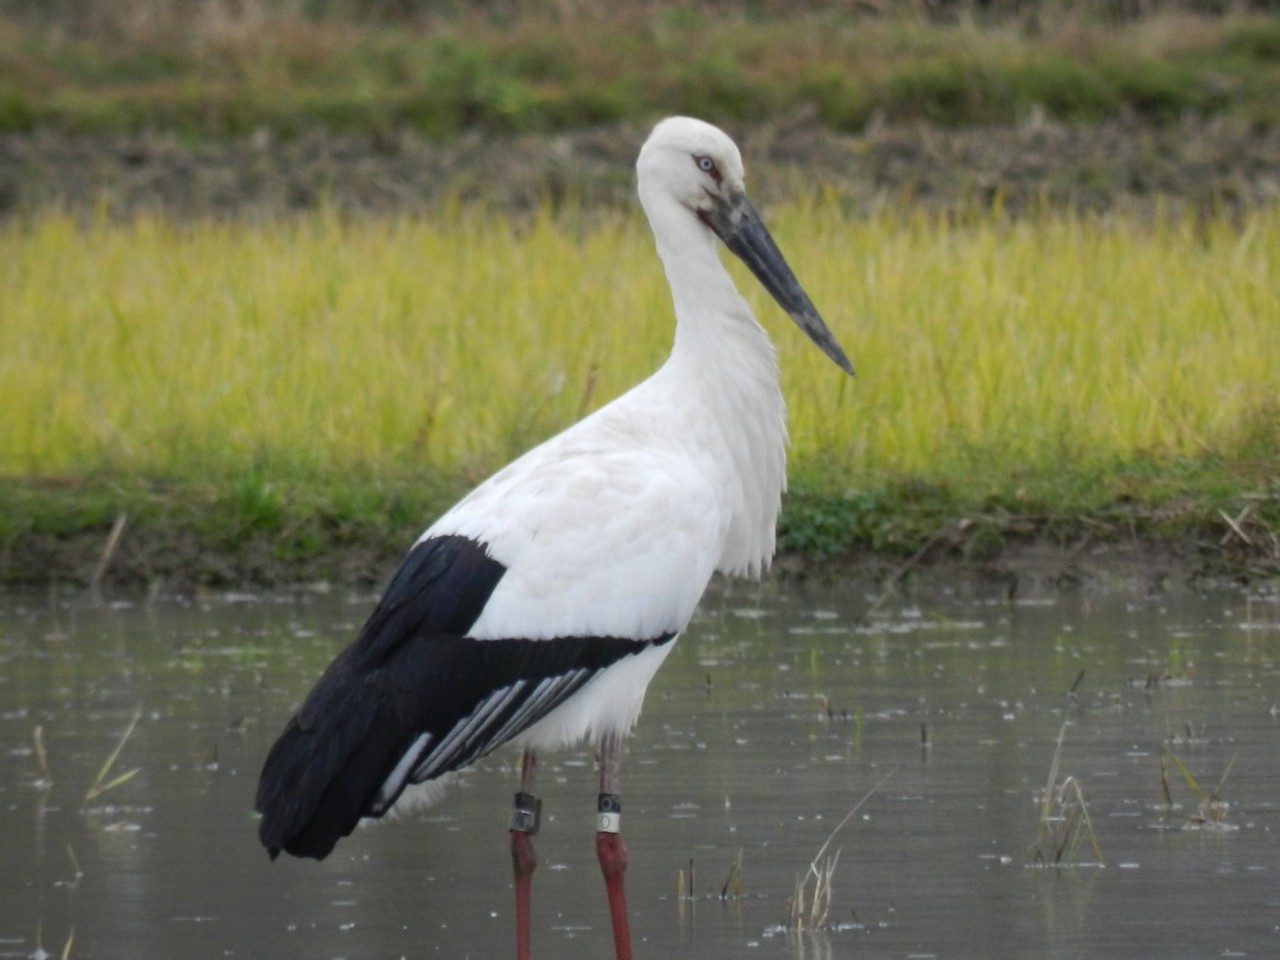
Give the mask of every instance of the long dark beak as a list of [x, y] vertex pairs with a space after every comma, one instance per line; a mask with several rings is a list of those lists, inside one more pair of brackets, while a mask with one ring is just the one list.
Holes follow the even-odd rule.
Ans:
[[714, 195], [712, 208], [699, 214], [730, 250], [744, 262], [777, 302], [818, 347], [846, 372], [853, 374], [853, 367], [787, 263], [754, 206], [744, 192], [739, 191], [726, 196]]

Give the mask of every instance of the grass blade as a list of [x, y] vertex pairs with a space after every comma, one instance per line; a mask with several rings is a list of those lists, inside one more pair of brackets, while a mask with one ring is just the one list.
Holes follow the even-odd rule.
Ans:
[[141, 768], [135, 768], [118, 775], [108, 781], [107, 778], [132, 734], [142, 714], [140, 705], [135, 710], [127, 727], [114, 748], [102, 765], [94, 781], [86, 792], [83, 803], [85, 806], [98, 797], [126, 782], [138, 773]]

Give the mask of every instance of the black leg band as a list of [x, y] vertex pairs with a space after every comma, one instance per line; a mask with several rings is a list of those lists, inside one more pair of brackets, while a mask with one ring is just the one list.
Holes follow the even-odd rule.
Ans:
[[513, 813], [509, 830], [523, 832], [535, 836], [540, 826], [541, 799], [533, 794], [525, 792], [517, 792], [515, 796]]

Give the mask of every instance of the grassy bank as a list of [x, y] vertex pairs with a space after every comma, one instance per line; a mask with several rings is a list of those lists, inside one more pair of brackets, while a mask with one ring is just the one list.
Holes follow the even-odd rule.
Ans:
[[1187, 114], [1231, 114], [1260, 124], [1280, 121], [1280, 23], [1264, 2], [1246, 6], [1188, 2], [1129, 5], [1109, 0], [1039, 4], [619, 3], [239, 3], [139, 0], [110, 4], [0, 2], [0, 132], [45, 128], [90, 133], [164, 130], [199, 138], [269, 131], [286, 137], [313, 129], [385, 137], [405, 128], [434, 137], [453, 137], [466, 130], [551, 131], [686, 112], [754, 125], [809, 109], [833, 130], [860, 131], [872, 120], [950, 125], [1015, 123], [1035, 114], [1075, 123], [1125, 115], [1166, 123]]
[[[341, 218], [329, 212], [270, 222], [77, 221], [53, 214], [0, 229], [0, 530], [5, 580], [90, 577], [114, 521], [127, 519], [110, 571], [134, 579], [181, 575], [197, 581], [290, 579], [305, 574], [371, 577], [449, 500], [502, 462], [623, 390], [661, 362], [671, 338], [668, 297], [646, 228], [635, 213], [541, 213], [520, 222], [462, 207], [441, 220]], [[860, 371], [845, 380], [740, 277], [779, 346], [792, 419], [793, 492], [784, 514], [782, 546], [814, 558], [872, 549], [896, 563], [922, 550], [987, 557], [1015, 539], [1174, 537], [1230, 553], [1257, 571], [1275, 570], [1280, 477], [1280, 209], [1224, 218], [1035, 215], [891, 213], [857, 219], [832, 199], [768, 210], [779, 240]]]

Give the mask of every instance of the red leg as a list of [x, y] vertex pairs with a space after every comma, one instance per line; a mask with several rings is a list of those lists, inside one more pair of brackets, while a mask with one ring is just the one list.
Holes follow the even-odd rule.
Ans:
[[511, 846], [515, 881], [517, 960], [530, 960], [531, 925], [530, 916], [531, 888], [531, 878], [537, 864], [530, 835], [523, 831], [511, 830]]
[[617, 960], [632, 960], [629, 923], [624, 884], [624, 876], [627, 863], [627, 853], [619, 835], [621, 806], [619, 791], [619, 770], [621, 758], [621, 739], [614, 734], [603, 739], [600, 759], [601, 767], [598, 827], [596, 838], [597, 855], [605, 881]]
[[537, 863], [532, 844], [532, 835], [537, 831], [541, 804], [532, 792], [536, 758], [532, 751], [526, 749], [522, 762], [521, 789], [516, 795], [510, 832], [516, 904], [516, 924], [517, 960], [531, 960], [531, 879]]
[[627, 862], [627, 852], [618, 834], [601, 831], [596, 834], [597, 853], [605, 881], [613, 932], [617, 960], [631, 960], [629, 921], [624, 884], [624, 875]]

